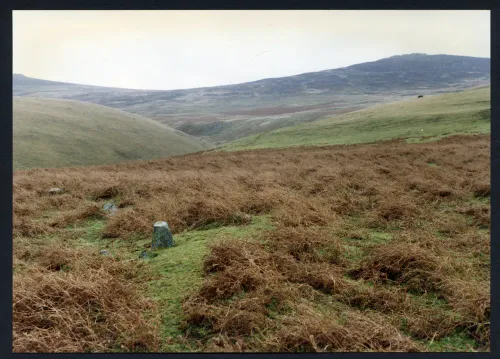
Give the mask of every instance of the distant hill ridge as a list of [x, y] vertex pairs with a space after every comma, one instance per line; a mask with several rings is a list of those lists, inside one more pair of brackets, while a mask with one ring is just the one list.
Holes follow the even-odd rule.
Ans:
[[417, 53], [393, 56], [375, 61], [351, 65], [346, 67], [277, 78], [269, 78], [240, 84], [179, 90], [139, 90], [71, 84], [30, 78], [17, 74], [13, 76], [13, 94], [17, 96], [70, 99], [94, 103], [141, 115], [213, 142], [222, 143], [246, 136], [318, 119], [386, 102], [394, 102], [411, 96], [453, 92], [490, 84], [490, 59], [466, 56], [444, 55], [429, 55]]
[[[364, 71], [369, 70], [375, 73], [394, 72], [403, 70], [427, 74], [442, 70], [452, 70], [459, 71], [452, 76], [442, 77], [443, 74], [438, 74], [443, 78], [448, 78], [448, 82], [453, 78], [460, 78], [475, 77], [476, 74], [489, 80], [490, 72], [490, 59], [477, 57], [449, 55], [442, 54], [436, 55], [428, 55], [424, 53], [411, 53], [413, 54], [396, 55], [375, 61], [356, 64], [340, 68], [304, 73], [290, 76], [273, 78], [266, 78], [254, 81], [238, 84], [234, 84], [186, 89], [172, 90], [141, 90], [126, 88], [120, 88], [104, 86], [84, 85], [31, 78], [21, 74], [13, 74], [13, 79], [14, 91], [18, 91], [15, 86], [21, 86], [25, 84], [49, 85], [59, 84], [90, 87], [104, 89], [112, 89], [120, 91], [161, 92], [188, 92], [196, 90], [211, 90], [224, 89], [228, 90], [241, 91], [245, 88], [252, 88], [252, 85], [267, 85], [276, 86], [275, 81], [278, 80], [283, 81], [285, 85], [289, 85], [288, 81], [304, 80], [313, 83], [309, 83], [310, 88], [325, 89], [322, 85], [322, 81], [315, 80], [314, 76], [321, 75], [339, 75], [355, 71]], [[346, 82], [335, 78], [338, 82], [334, 84], [340, 86]], [[412, 78], [416, 81], [420, 79]]]

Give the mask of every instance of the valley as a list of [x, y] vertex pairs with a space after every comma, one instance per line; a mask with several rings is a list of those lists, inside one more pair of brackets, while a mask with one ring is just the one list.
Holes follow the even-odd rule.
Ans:
[[[167, 91], [130, 90], [47, 81], [13, 75], [14, 132], [13, 221], [13, 352], [169, 352], [490, 352], [491, 270], [491, 114], [490, 59], [458, 56], [411, 54], [330, 70], [227, 86]], [[166, 220], [176, 245], [152, 250], [153, 223]]]
[[408, 54], [350, 66], [342, 68], [302, 74], [288, 77], [266, 79], [240, 84], [203, 88], [161, 91], [122, 89], [64, 83], [30, 78], [17, 74], [13, 76], [13, 95], [18, 96], [70, 99], [103, 105], [143, 116], [174, 127], [218, 145], [240, 138], [304, 122], [308, 122], [338, 114], [383, 103], [394, 102], [418, 96], [460, 91], [469, 88], [488, 85], [490, 80], [490, 59], [460, 56], [442, 55]]

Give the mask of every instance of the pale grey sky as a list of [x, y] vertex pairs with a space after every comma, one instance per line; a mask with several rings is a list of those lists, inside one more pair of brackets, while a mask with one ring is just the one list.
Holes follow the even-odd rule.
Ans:
[[435, 11], [343, 11], [333, 10], [311, 11], [301, 10], [239, 11], [13, 11], [13, 73], [50, 80], [96, 85], [142, 89], [177, 89], [231, 84], [341, 67], [405, 53], [445, 54], [490, 57], [490, 12], [486, 10], [474, 11], [443, 10]]

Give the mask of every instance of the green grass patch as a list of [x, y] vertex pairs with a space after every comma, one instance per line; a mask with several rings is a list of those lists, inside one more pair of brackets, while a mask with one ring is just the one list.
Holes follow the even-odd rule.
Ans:
[[[477, 351], [478, 345], [476, 341], [464, 330], [458, 330], [447, 336], [434, 340], [429, 340], [413, 339], [426, 346], [429, 351], [434, 352], [468, 352]], [[407, 293], [414, 302], [420, 306], [423, 307], [436, 309], [457, 320], [462, 320], [461, 315], [453, 310], [451, 306], [442, 298], [438, 294], [434, 293], [417, 294], [409, 291]], [[401, 324], [401, 331], [409, 335], [407, 332], [407, 323], [406, 318], [403, 318]]]
[[490, 195], [486, 195], [488, 196], [472, 196], [467, 199], [465, 203], [472, 204], [477, 204], [482, 205], [487, 204], [491, 204], [491, 199]]
[[324, 120], [315, 121], [310, 123], [287, 127], [254, 136], [246, 137], [226, 144], [221, 149], [229, 151], [265, 148], [278, 148], [294, 146], [315, 145], [328, 145], [365, 143], [403, 138], [407, 139], [411, 142], [417, 142], [440, 139], [447, 136], [459, 134], [473, 134], [490, 133], [490, 86], [456, 93], [431, 96], [427, 96], [423, 99], [412, 99], [394, 103], [375, 106], [364, 110], [356, 111]]
[[361, 262], [365, 255], [365, 251], [361, 248], [357, 246], [346, 244], [343, 245], [344, 253], [344, 257], [351, 262], [351, 266], [357, 264]]
[[424, 342], [430, 352], [477, 352], [478, 348], [477, 344], [473, 338], [472, 338], [464, 332], [456, 332], [450, 335], [439, 339], [440, 340], [428, 341]]
[[203, 279], [202, 266], [204, 256], [208, 254], [207, 244], [219, 239], [228, 237], [237, 238], [250, 238], [261, 230], [273, 228], [267, 216], [253, 216], [251, 224], [242, 226], [232, 226], [185, 232], [181, 234], [174, 235], [175, 246], [157, 251], [158, 255], [153, 258], [145, 260], [160, 277], [148, 283], [151, 297], [160, 304], [162, 315], [162, 327], [161, 332], [164, 339], [162, 351], [182, 351], [187, 350], [185, 343], [179, 338], [183, 335], [179, 328], [183, 314], [181, 307], [183, 299], [190, 293], [201, 285]]
[[[174, 352], [190, 350], [185, 341], [181, 339], [182, 333], [179, 328], [183, 315], [181, 305], [184, 298], [201, 284], [203, 279], [202, 266], [204, 256], [208, 254], [207, 244], [220, 239], [229, 237], [233, 238], [258, 239], [257, 235], [260, 231], [274, 229], [269, 216], [253, 216], [250, 224], [246, 225], [219, 227], [208, 229], [189, 231], [174, 235], [175, 247], [163, 249], [152, 252], [153, 256], [143, 259], [155, 274], [155, 279], [147, 283], [149, 296], [159, 303], [162, 315], [162, 324], [161, 331], [163, 347], [161, 351]], [[141, 235], [133, 236], [126, 239], [120, 238], [111, 239], [101, 238], [105, 225], [105, 220], [99, 220], [91, 219], [80, 224], [66, 227], [66, 231], [75, 232], [79, 234], [75, 243], [78, 246], [94, 246], [96, 250], [107, 249], [111, 254], [123, 259], [138, 259], [140, 253], [151, 245], [152, 238]]]
[[347, 237], [343, 239], [351, 245], [358, 246], [369, 246], [387, 243], [394, 237], [391, 233], [372, 229], [366, 229], [362, 238], [355, 238]]
[[374, 244], [380, 244], [385, 243], [389, 241], [393, 238], [392, 234], [388, 232], [383, 232], [374, 230], [370, 230], [372, 231], [369, 231], [370, 235], [370, 241]]
[[90, 219], [78, 225], [71, 225], [66, 227], [65, 229], [70, 232], [75, 232], [81, 234], [78, 238], [80, 244], [87, 245], [98, 245], [102, 243], [109, 242], [101, 238], [101, 235], [104, 229], [105, 225], [105, 219]]

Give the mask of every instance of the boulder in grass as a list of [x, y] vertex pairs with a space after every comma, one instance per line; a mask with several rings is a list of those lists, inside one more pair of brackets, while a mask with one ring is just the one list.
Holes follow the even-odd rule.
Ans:
[[100, 250], [100, 254], [104, 256], [106, 256], [110, 255], [109, 251], [105, 250]]
[[54, 195], [61, 194], [65, 192], [64, 188], [50, 188], [48, 192], [50, 195]]

